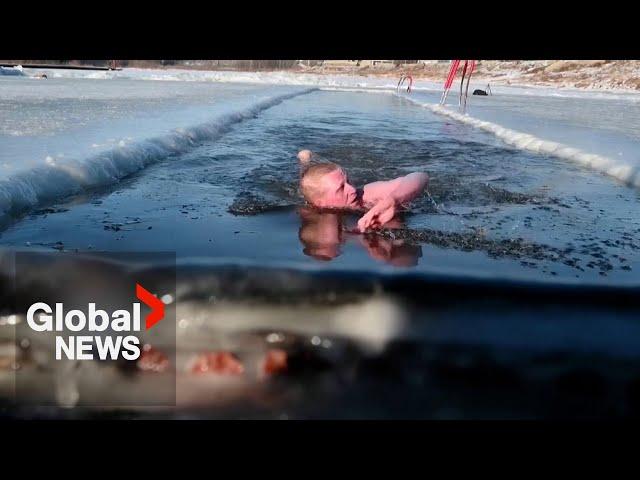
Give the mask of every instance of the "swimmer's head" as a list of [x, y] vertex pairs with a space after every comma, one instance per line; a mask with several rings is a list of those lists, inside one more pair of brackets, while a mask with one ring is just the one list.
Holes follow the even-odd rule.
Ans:
[[356, 189], [349, 183], [346, 175], [340, 166], [332, 163], [321, 163], [312, 165], [303, 173], [301, 180], [301, 190], [303, 195], [308, 202], [316, 207], [325, 208], [358, 208], [357, 194]]
[[301, 166], [305, 166], [309, 165], [312, 159], [313, 155], [313, 153], [309, 150], [302, 150], [298, 153], [297, 157], [299, 161]]

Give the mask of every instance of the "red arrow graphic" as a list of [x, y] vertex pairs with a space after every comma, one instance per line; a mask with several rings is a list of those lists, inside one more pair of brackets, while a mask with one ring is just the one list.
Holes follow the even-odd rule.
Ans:
[[151, 313], [146, 318], [146, 329], [150, 329], [152, 327], [164, 317], [165, 313], [165, 304], [139, 284], [136, 282], [136, 294], [139, 299], [149, 307], [151, 308]]

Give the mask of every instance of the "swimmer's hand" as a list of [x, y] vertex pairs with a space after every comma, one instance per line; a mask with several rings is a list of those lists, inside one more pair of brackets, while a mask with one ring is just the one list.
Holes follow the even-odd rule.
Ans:
[[309, 165], [313, 157], [313, 153], [309, 150], [301, 150], [297, 155], [297, 157], [299, 161], [300, 166], [304, 167]]
[[397, 207], [396, 202], [393, 198], [389, 197], [376, 203], [358, 222], [358, 228], [360, 232], [364, 232], [370, 229], [376, 229], [380, 228], [394, 218]]

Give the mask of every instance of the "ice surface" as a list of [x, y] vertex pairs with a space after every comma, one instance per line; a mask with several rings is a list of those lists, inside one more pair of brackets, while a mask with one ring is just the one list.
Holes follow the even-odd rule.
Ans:
[[0, 76], [23, 76], [25, 75], [21, 66], [17, 66], [19, 67], [0, 67]]
[[434, 102], [433, 95], [418, 94], [413, 96], [404, 95], [407, 100], [421, 105], [437, 113], [493, 134], [509, 145], [516, 148], [550, 155], [595, 169], [631, 186], [640, 188], [640, 153], [638, 149], [640, 118], [640, 105], [613, 99], [609, 100], [595, 99], [527, 99], [511, 96], [497, 101], [490, 97], [488, 106], [484, 97], [474, 101], [475, 105], [464, 115], [456, 106], [448, 105], [443, 107]]
[[156, 161], [188, 150], [200, 140], [215, 138], [236, 123], [253, 116], [258, 112], [292, 96], [310, 91], [304, 88], [224, 85], [156, 82], [61, 80], [31, 82], [26, 79], [3, 79], [0, 95], [0, 108], [3, 112], [0, 123], [0, 221], [6, 215], [22, 212], [34, 206], [77, 192], [114, 183]]

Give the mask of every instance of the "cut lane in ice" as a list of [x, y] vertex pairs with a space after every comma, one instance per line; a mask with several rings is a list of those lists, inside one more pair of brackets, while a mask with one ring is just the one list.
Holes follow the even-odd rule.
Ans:
[[8, 217], [22, 213], [36, 206], [76, 193], [112, 184], [125, 177], [139, 171], [151, 164], [172, 155], [186, 152], [203, 140], [214, 140], [228, 131], [233, 125], [253, 117], [259, 113], [288, 99], [311, 92], [315, 89], [304, 89], [269, 97], [241, 110], [223, 114], [212, 120], [192, 127], [175, 129], [170, 133], [104, 151], [94, 156], [80, 160], [72, 160], [58, 163], [55, 159], [48, 158], [47, 163], [10, 176], [0, 182], [0, 222], [6, 222]]
[[[396, 272], [399, 268], [450, 275], [604, 284], [638, 285], [640, 246], [635, 238], [640, 230], [640, 193], [591, 170], [547, 155], [509, 147], [495, 136], [437, 114], [394, 95], [320, 90], [288, 100], [242, 123], [217, 140], [202, 142], [187, 152], [149, 166], [142, 173], [104, 189], [32, 213], [1, 232], [3, 247], [50, 250], [147, 251], [175, 251], [180, 258], [241, 260], [250, 259], [264, 265], [289, 265], [294, 268], [320, 264], [322, 269]], [[307, 147], [323, 159], [337, 162], [344, 167], [354, 185], [401, 176], [413, 171], [427, 171], [431, 178], [428, 195], [417, 199], [411, 204], [397, 230], [363, 238], [343, 232], [357, 222], [357, 214], [340, 218], [305, 214], [298, 190], [299, 175], [295, 153]], [[314, 249], [323, 242], [333, 249], [334, 259], [319, 259]], [[515, 102], [519, 100], [495, 98], [495, 102]], [[147, 82], [138, 82], [137, 87], [146, 91]], [[217, 86], [228, 96], [230, 86]], [[242, 108], [235, 97], [229, 106]], [[328, 230], [336, 235], [322, 237]]]

